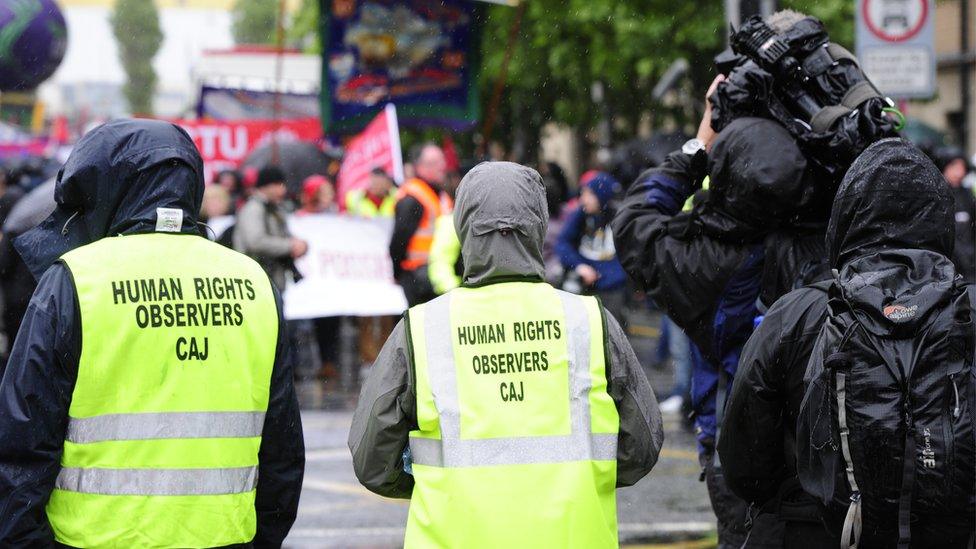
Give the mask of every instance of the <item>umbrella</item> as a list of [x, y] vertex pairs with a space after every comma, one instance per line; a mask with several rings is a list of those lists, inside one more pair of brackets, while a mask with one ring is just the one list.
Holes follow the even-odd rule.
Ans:
[[56, 178], [50, 178], [27, 194], [16, 203], [8, 215], [2, 227], [3, 233], [9, 237], [22, 234], [36, 226], [48, 217], [55, 209], [54, 191]]
[[947, 138], [946, 134], [915, 118], [907, 117], [905, 125], [903, 129], [903, 135], [924, 151], [930, 151], [936, 148], [947, 144]]
[[[302, 182], [306, 177], [316, 174], [326, 174], [330, 161], [329, 156], [317, 147], [314, 143], [299, 141], [290, 141], [277, 143], [277, 164], [285, 173], [287, 186], [292, 193], [296, 195], [300, 194]], [[273, 150], [273, 143], [268, 143], [253, 150], [244, 160], [242, 167], [259, 169], [272, 164]]]
[[627, 187], [645, 170], [660, 165], [668, 154], [678, 149], [689, 138], [681, 133], [657, 133], [646, 139], [635, 139], [624, 143], [614, 148], [608, 168], [623, 186]]

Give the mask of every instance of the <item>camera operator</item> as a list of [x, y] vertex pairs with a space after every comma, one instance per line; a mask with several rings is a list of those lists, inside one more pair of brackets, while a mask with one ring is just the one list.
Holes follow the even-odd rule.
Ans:
[[[692, 396], [700, 461], [719, 526], [719, 547], [782, 547], [784, 529], [775, 515], [751, 509], [727, 489], [715, 452], [724, 397], [737, 369], [738, 358], [763, 304], [768, 305], [797, 285], [816, 279], [824, 256], [822, 208], [815, 205], [813, 171], [787, 131], [775, 122], [754, 118], [737, 118], [718, 134], [711, 128], [711, 106], [709, 101], [696, 138], [668, 156], [662, 165], [644, 172], [629, 189], [612, 224], [618, 256], [628, 274], [694, 342]], [[681, 213], [683, 203], [701, 187], [707, 173], [711, 189], [698, 195], [693, 210]], [[723, 77], [718, 76], [705, 97], [711, 96]]]

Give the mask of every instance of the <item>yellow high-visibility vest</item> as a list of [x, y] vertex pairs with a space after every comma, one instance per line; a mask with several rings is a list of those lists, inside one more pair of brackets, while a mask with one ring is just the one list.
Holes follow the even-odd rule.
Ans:
[[255, 261], [199, 236], [160, 233], [106, 238], [63, 255], [76, 287], [81, 321], [81, 353], [59, 476], [46, 510], [57, 542], [76, 547], [211, 547], [250, 542], [256, 534], [255, 496], [259, 453], [278, 335], [278, 313], [269, 277]]
[[462, 287], [408, 311], [407, 322], [415, 370], [418, 429], [409, 434], [414, 482], [405, 541], [406, 547], [493, 548], [535, 548], [539, 547], [586, 548], [618, 547], [615, 499], [617, 438], [620, 417], [607, 391], [604, 317], [597, 299], [561, 292], [542, 282], [506, 282], [474, 288]]
[[384, 198], [379, 207], [367, 196], [365, 190], [359, 189], [348, 192], [346, 196], [346, 209], [350, 214], [367, 218], [384, 217], [393, 218], [395, 211], [395, 207], [397, 199], [395, 191]]
[[428, 270], [428, 276], [435, 293], [443, 294], [461, 285], [461, 278], [456, 272], [455, 267], [461, 252], [461, 245], [454, 225], [453, 212], [439, 216], [435, 221], [434, 234], [429, 257]]

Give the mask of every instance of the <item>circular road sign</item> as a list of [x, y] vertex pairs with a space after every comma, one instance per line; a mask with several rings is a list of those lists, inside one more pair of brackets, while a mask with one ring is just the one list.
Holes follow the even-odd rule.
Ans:
[[923, 28], [929, 15], [930, 0], [860, 0], [862, 17], [869, 31], [880, 39], [889, 42], [902, 42], [911, 39]]

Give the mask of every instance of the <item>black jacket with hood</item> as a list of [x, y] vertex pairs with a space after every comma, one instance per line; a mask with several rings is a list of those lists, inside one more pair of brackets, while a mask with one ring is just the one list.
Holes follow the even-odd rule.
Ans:
[[[757, 305], [768, 305], [797, 286], [797, 281], [816, 274], [823, 255], [823, 225], [799, 219], [799, 212], [812, 219], [825, 219], [824, 194], [815, 192], [820, 181], [812, 181], [807, 161], [784, 128], [768, 120], [741, 117], [720, 133], [707, 156], [690, 157], [679, 150], [669, 155], [662, 165], [646, 171], [631, 185], [612, 223], [618, 259], [631, 278], [692, 339], [705, 363], [695, 363], [691, 395], [700, 447], [712, 448], [717, 431], [719, 372], [734, 376], [742, 348], [752, 331], [754, 318], [762, 311]], [[711, 180], [706, 200], [697, 200], [692, 211], [681, 211], [688, 198], [699, 189], [707, 172]]]
[[[183, 211], [182, 233], [201, 235], [196, 222], [203, 194], [203, 167], [197, 150], [187, 134], [175, 125], [159, 121], [123, 120], [102, 125], [80, 140], [60, 173], [54, 193], [58, 208], [44, 223], [21, 236], [15, 244], [40, 283], [32, 297], [0, 385], [0, 547], [53, 547], [56, 543], [44, 509], [60, 469], [60, 459], [68, 422], [68, 411], [77, 378], [81, 348], [81, 324], [75, 286], [67, 267], [56, 260], [67, 251], [110, 235], [149, 233], [156, 229], [156, 208], [177, 208]], [[296, 516], [304, 469], [304, 448], [298, 405], [293, 384], [292, 363], [285, 335], [278, 340], [259, 458], [259, 478], [256, 497], [257, 531], [253, 547], [280, 547]], [[278, 293], [279, 334], [286, 334]]]
[[[898, 139], [885, 139], [866, 149], [848, 171], [837, 193], [828, 228], [827, 243], [830, 265], [842, 278], [851, 273], [875, 272], [866, 286], [865, 295], [883, 296], [886, 303], [915, 294], [920, 286], [935, 277], [952, 279], [955, 274], [949, 259], [953, 248], [953, 198], [945, 181], [927, 158], [908, 142]], [[804, 375], [827, 312], [828, 289], [832, 282], [826, 281], [793, 291], [774, 303], [743, 350], [739, 372], [726, 409], [724, 428], [736, 435], [720, 438], [719, 452], [729, 486], [739, 496], [758, 505], [771, 501], [778, 493], [797, 504], [816, 507], [815, 499], [799, 490], [796, 466], [796, 422], [804, 392]], [[971, 285], [967, 287], [971, 303], [976, 304], [976, 293]]]
[[[516, 280], [543, 281], [544, 268], [542, 249], [548, 218], [544, 186], [538, 173], [526, 167], [506, 162], [481, 163], [468, 173], [460, 184], [453, 218], [461, 243], [464, 268], [463, 286], [477, 286]], [[403, 470], [403, 452], [407, 445], [409, 432], [417, 428], [414, 369], [405, 326], [402, 320], [397, 325], [383, 347], [362, 389], [349, 436], [355, 474], [366, 488], [385, 497], [410, 498], [414, 483], [413, 476]], [[604, 310], [607, 326], [607, 390], [617, 407], [619, 415], [617, 486], [633, 485], [648, 473], [656, 462], [663, 443], [663, 424], [654, 394], [626, 336], [615, 319]]]

